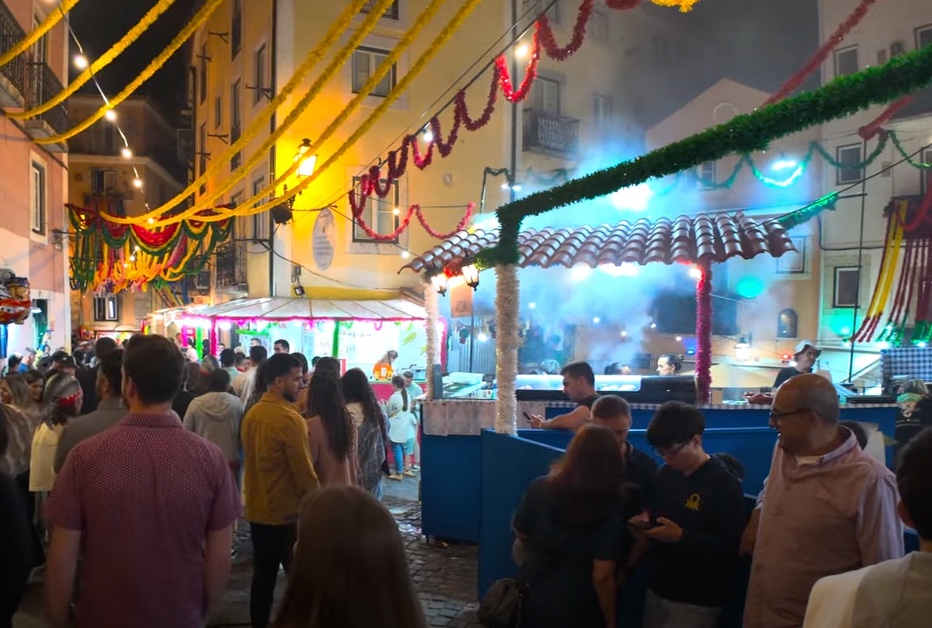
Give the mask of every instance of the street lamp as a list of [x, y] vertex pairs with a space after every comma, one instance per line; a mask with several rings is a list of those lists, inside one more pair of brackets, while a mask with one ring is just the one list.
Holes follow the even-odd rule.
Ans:
[[299, 162], [297, 173], [298, 177], [307, 177], [312, 175], [316, 166], [317, 154], [309, 154], [312, 147], [311, 140], [304, 138], [298, 148], [294, 158], [294, 162]]
[[474, 261], [470, 261], [461, 267], [461, 272], [466, 284], [474, 290], [476, 290], [479, 284], [479, 270]]

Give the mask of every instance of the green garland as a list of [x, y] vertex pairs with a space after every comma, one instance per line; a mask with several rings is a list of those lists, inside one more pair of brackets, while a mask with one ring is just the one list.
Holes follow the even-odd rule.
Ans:
[[824, 196], [803, 208], [783, 215], [774, 220], [779, 224], [787, 231], [808, 221], [819, 214], [824, 210], [834, 210], [839, 196], [838, 192], [833, 192]]
[[513, 264], [519, 262], [518, 237], [522, 221], [526, 218], [543, 214], [554, 209], [608, 195], [620, 189], [636, 185], [731, 155], [765, 150], [773, 140], [851, 114], [875, 104], [884, 104], [932, 83], [932, 45], [895, 57], [883, 66], [868, 68], [855, 74], [838, 78], [814, 92], [801, 94], [736, 117], [726, 124], [717, 126], [634, 159], [571, 181], [563, 185], [531, 195], [501, 207], [496, 213], [501, 226], [499, 245], [481, 252], [480, 258], [485, 266]]

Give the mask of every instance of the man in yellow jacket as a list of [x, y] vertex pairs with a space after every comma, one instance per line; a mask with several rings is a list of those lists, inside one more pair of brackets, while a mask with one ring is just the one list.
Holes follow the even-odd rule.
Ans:
[[279, 353], [269, 358], [262, 370], [267, 391], [245, 416], [240, 430], [245, 461], [244, 476], [245, 516], [249, 522], [254, 553], [250, 605], [252, 628], [265, 628], [269, 623], [276, 581], [280, 564], [288, 572], [296, 538], [298, 518], [302, 501], [309, 492], [320, 486], [311, 460], [306, 422], [294, 408], [303, 375], [299, 361], [289, 354]]

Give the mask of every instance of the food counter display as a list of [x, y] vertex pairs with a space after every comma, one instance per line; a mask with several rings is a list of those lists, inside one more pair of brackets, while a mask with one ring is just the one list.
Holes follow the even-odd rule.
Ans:
[[[692, 376], [670, 376], [666, 377], [631, 375], [595, 375], [595, 388], [599, 394], [612, 394], [621, 396], [631, 403], [662, 403], [666, 401], [680, 401], [690, 403], [695, 401], [697, 396], [695, 380]], [[566, 401], [563, 391], [562, 375], [524, 375], [516, 376], [516, 396], [519, 401], [538, 401], [553, 402]]]
[[[479, 399], [426, 400], [423, 407], [423, 432], [421, 444], [421, 470], [422, 525], [425, 535], [452, 540], [478, 542], [482, 499], [480, 484], [482, 459], [480, 434], [483, 429], [493, 429], [495, 422], [495, 401]], [[731, 453], [746, 466], [745, 493], [759, 492], [768, 471], [777, 435], [768, 427], [770, 407], [741, 403], [701, 406], [707, 422], [704, 444], [710, 453]], [[521, 437], [559, 448], [565, 447], [573, 433], [559, 430], [530, 430], [523, 413], [541, 415], [549, 418], [569, 411], [575, 406], [559, 393], [552, 395], [553, 379], [525, 380], [527, 386], [537, 381], [542, 388], [545, 381], [550, 390], [526, 388], [518, 391], [517, 424]], [[847, 404], [841, 405], [841, 419], [861, 422], [884, 441], [887, 465], [892, 465], [894, 425], [898, 407], [887, 404]], [[628, 440], [637, 448], [650, 452], [644, 431], [659, 404], [632, 402], [633, 425]], [[648, 388], [649, 380], [662, 379], [669, 383], [682, 378], [640, 378], [641, 390]], [[628, 376], [616, 376], [615, 383], [626, 386], [635, 384]], [[546, 393], [563, 400], [528, 399]], [[634, 393], [640, 391], [616, 391], [620, 393]]]

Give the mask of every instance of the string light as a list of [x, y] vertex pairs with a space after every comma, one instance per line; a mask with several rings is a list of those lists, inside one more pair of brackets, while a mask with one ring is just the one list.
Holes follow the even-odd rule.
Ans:
[[[77, 49], [77, 53], [73, 56], [73, 62], [76, 68], [83, 70], [87, 69], [90, 65], [87, 55], [70, 22], [69, 16], [63, 9], [62, 5], [58, 5], [58, 10], [61, 14], [69, 34]], [[125, 159], [133, 158], [133, 152], [129, 145], [128, 138], [118, 122], [117, 112], [112, 108], [107, 110], [104, 118], [114, 126], [123, 144], [120, 150], [121, 156]], [[105, 105], [110, 106], [110, 101], [101, 86], [95, 74], [91, 73], [91, 79]], [[132, 165], [133, 176], [132, 184], [135, 189], [140, 189], [144, 188], [144, 182], [136, 166]], [[145, 205], [148, 211], [148, 204]]]

